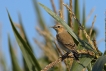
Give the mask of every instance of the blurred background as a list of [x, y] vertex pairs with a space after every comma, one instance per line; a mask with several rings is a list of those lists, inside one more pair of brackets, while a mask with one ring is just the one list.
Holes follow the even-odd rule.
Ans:
[[[33, 0], [12, 0], [14, 1], [6, 0], [0, 0], [0, 71], [11, 71], [12, 69], [11, 57], [10, 54], [8, 42], [8, 33], [10, 36], [11, 41], [13, 48], [13, 49], [17, 58], [17, 62], [18, 61], [21, 68], [23, 67], [23, 60], [22, 54], [18, 45], [15, 38], [10, 22], [8, 18], [7, 12], [6, 10], [7, 8], [10, 14], [12, 19], [16, 25], [15, 25], [18, 29], [18, 31], [20, 31], [19, 26], [19, 18], [18, 13], [19, 15], [20, 13], [23, 24], [24, 29], [26, 33], [26, 35], [31, 45], [35, 55], [37, 59], [39, 59], [45, 55], [45, 53], [39, 45], [38, 41], [37, 40], [39, 40], [39, 42], [43, 42], [41, 43], [40, 43], [42, 46], [45, 42], [45, 40], [44, 36], [41, 35], [39, 31], [39, 28], [43, 30], [44, 26], [42, 27], [40, 23], [39, 25], [39, 14], [36, 8]], [[79, 3], [75, 4], [75, 3], [74, 0], [72, 0], [73, 8], [74, 13], [76, 11], [77, 11], [79, 16], [78, 19], [79, 19], [81, 23], [85, 23], [83, 25], [87, 28], [91, 27], [92, 26], [92, 22], [94, 18], [95, 14], [96, 16], [96, 20], [94, 26], [94, 31], [96, 31], [96, 35], [94, 35], [94, 37], [96, 40], [98, 48], [101, 52], [104, 52], [105, 48], [105, 20], [106, 0], [101, 0], [103, 1], [97, 0], [75, 0]], [[42, 8], [38, 5], [40, 10], [40, 14], [46, 27], [49, 31], [55, 38], [56, 33], [53, 29], [49, 28], [54, 25], [55, 25], [55, 22], [53, 18]], [[53, 10], [52, 3], [51, 5], [51, 0], [37, 0], [36, 4], [37, 3], [39, 3], [39, 2], [43, 4], [52, 10]], [[59, 14], [60, 4], [60, 0], [53, 0], [55, 5], [57, 14]], [[68, 24], [68, 17], [67, 10], [64, 6], [64, 19]], [[70, 4], [69, 0], [63, 0], [65, 4]], [[75, 6], [74, 5], [76, 5], [76, 7], [79, 8], [75, 10]], [[50, 51], [51, 50], [52, 52], [52, 49], [48, 50]], [[57, 57], [55, 59], [59, 57], [57, 55]], [[38, 28], [38, 30], [35, 29]]]

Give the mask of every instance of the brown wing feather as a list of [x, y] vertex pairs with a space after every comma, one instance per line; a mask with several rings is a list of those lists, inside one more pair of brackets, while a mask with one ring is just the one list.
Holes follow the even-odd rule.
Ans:
[[65, 32], [57, 34], [57, 36], [56, 36], [59, 43], [62, 43], [60, 44], [65, 45], [63, 46], [71, 50], [75, 49], [75, 44], [73, 39], [69, 33], [68, 32]]

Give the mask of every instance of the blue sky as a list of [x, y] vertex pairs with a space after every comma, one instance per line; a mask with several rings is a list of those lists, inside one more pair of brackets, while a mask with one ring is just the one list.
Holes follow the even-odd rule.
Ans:
[[[38, 53], [43, 53], [40, 50], [33, 41], [33, 37], [38, 38], [40, 38], [38, 33], [36, 32], [35, 27], [36, 26], [38, 25], [37, 18], [35, 13], [34, 8], [32, 1], [33, 0], [11, 0], [13, 1], [9, 0], [0, 0], [0, 25], [1, 27], [2, 25], [2, 29], [0, 26], [0, 32], [2, 31], [2, 39], [0, 41], [2, 40], [2, 43], [0, 43], [2, 46], [1, 48], [0, 46], [0, 51], [2, 51], [5, 59], [8, 66], [11, 64], [9, 52], [8, 47], [8, 41], [7, 34], [9, 33], [11, 37], [11, 41], [15, 43], [16, 42], [15, 39], [10, 23], [8, 17], [6, 10], [6, 8], [7, 8], [14, 22], [18, 23], [18, 13], [20, 13], [21, 14], [24, 27], [30, 42], [34, 49], [36, 49], [39, 51], [35, 51], [35, 55], [38, 57], [39, 57]], [[104, 15], [106, 8], [106, 0], [85, 0], [86, 13], [86, 17], [87, 17], [92, 8], [96, 8], [95, 9], [90, 18], [87, 22], [87, 26], [89, 26], [90, 27], [92, 23], [94, 16], [97, 15], [96, 21], [94, 25], [94, 26], [98, 31], [99, 34], [98, 35], [96, 39], [98, 43], [100, 40], [105, 38], [105, 33], [104, 35], [105, 29], [105, 13]], [[53, 23], [53, 18], [47, 13], [46, 12], [43, 8], [39, 7], [41, 8], [42, 15], [45, 19], [46, 24], [47, 22], [48, 27], [53, 26], [54, 24], [50, 22], [52, 21]], [[37, 1], [43, 4], [51, 9], [52, 9], [50, 2], [50, 0], [39, 0]], [[97, 44], [99, 48], [103, 53], [105, 49], [104, 41], [101, 42]], [[82, 11], [83, 5], [84, 0], [79, 0], [80, 4], [79, 3], [80, 7], [80, 12], [82, 15]], [[19, 48], [13, 48], [16, 50], [16, 54], [18, 54], [18, 57], [20, 57], [20, 55], [21, 53]], [[57, 10], [57, 12], [59, 7], [58, 2], [59, 2], [58, 0], [54, 0], [56, 6], [58, 6]], [[51, 29], [49, 30], [53, 31], [53, 35], [57, 34], [54, 32], [55, 31]], [[63, 0], [66, 2], [64, 3], [69, 3], [69, 1], [67, 0]], [[21, 62], [21, 59], [19, 58], [18, 61]], [[66, 11], [65, 12], [66, 14]]]

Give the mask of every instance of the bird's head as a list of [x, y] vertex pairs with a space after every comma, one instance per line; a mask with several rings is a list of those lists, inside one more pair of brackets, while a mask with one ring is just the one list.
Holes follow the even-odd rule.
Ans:
[[65, 30], [63, 26], [61, 24], [57, 24], [52, 27], [52, 28], [56, 30], [57, 33], [60, 33], [64, 31]]

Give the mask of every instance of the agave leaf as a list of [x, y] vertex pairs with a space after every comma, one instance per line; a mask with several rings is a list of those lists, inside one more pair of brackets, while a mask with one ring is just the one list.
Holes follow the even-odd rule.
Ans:
[[70, 14], [67, 10], [67, 14], [68, 20], [67, 18], [68, 24], [70, 27], [70, 22], [71, 16], [70, 18]]
[[[98, 58], [92, 69], [92, 71], [102, 71], [105, 63], [106, 63], [106, 56], [102, 56]], [[106, 71], [106, 70], [105, 69], [105, 71]]]
[[87, 67], [87, 69], [88, 71], [92, 71], [92, 67], [91, 62]]
[[[40, 3], [39, 3], [53, 18], [56, 19], [59, 23], [62, 24], [73, 37], [73, 38], [75, 38], [75, 39], [77, 42], [81, 43], [81, 45], [84, 45], [84, 46], [86, 49], [94, 50], [92, 48], [90, 45], [88, 45], [88, 43], [83, 42], [82, 40], [80, 40], [74, 33], [71, 28], [66, 24], [65, 21], [64, 21], [57, 15], [48, 8]], [[74, 64], [72, 69], [73, 71], [79, 71], [79, 70], [82, 70], [84, 67], [83, 66], [85, 66], [85, 67], [92, 61], [92, 58], [82, 58], [80, 59], [81, 64], [78, 64], [77, 62], [74, 62]], [[74, 68], [74, 66], [76, 67]], [[82, 65], [84, 65], [82, 66]], [[89, 46], [89, 47], [88, 47]]]
[[81, 58], [80, 61], [80, 63], [79, 63], [75, 61], [73, 63], [72, 67], [70, 71], [82, 71], [82, 69], [87, 67], [92, 60], [92, 58]]
[[18, 16], [19, 16], [19, 21], [22, 31], [24, 35], [25, 41], [32, 51], [32, 48], [30, 44], [26, 35], [26, 33], [24, 29], [21, 17], [20, 13]]
[[27, 64], [24, 57], [23, 58], [23, 67], [24, 71], [30, 71], [28, 68]]
[[7, 66], [6, 61], [2, 53], [0, 51], [0, 64], [2, 65], [2, 69], [5, 71], [7, 71]]
[[104, 52], [104, 55], [106, 55], [106, 49]]
[[86, 42], [87, 41], [81, 40], [79, 39], [80, 42], [79, 45], [81, 48], [86, 48], [84, 49], [90, 50], [96, 53], [99, 53], [97, 51], [93, 49], [91, 45]]
[[7, 9], [8, 16], [13, 30], [17, 41], [19, 45], [23, 55], [25, 59], [27, 65], [30, 71], [36, 71], [34, 70], [39, 71], [41, 70], [41, 69], [35, 57], [30, 48], [22, 38], [16, 29], [11, 18], [9, 13]]
[[78, 39], [78, 37], [74, 34], [72, 29], [67, 25], [65, 21], [64, 21], [57, 15], [48, 8], [42, 4], [40, 3], [39, 2], [40, 6], [42, 6], [54, 19], [55, 19], [66, 28], [68, 32], [72, 35], [77, 42], [79, 42]]
[[[25, 41], [32, 51], [32, 48], [30, 44], [26, 35], [26, 33], [24, 29], [22, 21], [21, 16], [22, 15], [18, 14], [19, 18], [19, 22], [22, 30], [21, 30], [23, 33]], [[25, 58], [23, 56], [23, 61], [24, 69], [25, 71], [29, 71], [27, 64], [26, 66]]]
[[[80, 16], [79, 5], [79, 0], [74, 0], [74, 11], [77, 18], [78, 19], [80, 20]], [[78, 25], [75, 19], [74, 22], [74, 29], [75, 33], [78, 33]]]
[[[76, 44], [80, 43], [81, 45], [84, 45], [84, 47], [85, 49], [90, 49], [90, 50], [93, 50], [94, 52], [97, 52], [93, 50], [93, 48], [91, 46], [88, 45], [87, 41], [86, 43], [84, 43], [85, 42], [79, 39], [74, 33], [73, 30], [68, 26], [65, 21], [62, 20], [60, 17], [53, 12], [48, 8], [42, 4], [43, 4], [39, 3], [53, 18], [56, 19], [59, 23], [62, 24], [72, 36], [77, 41]], [[82, 43], [83, 42], [83, 43]], [[84, 43], [84, 44], [83, 44]], [[87, 46], [88, 45], [88, 46]], [[88, 46], [89, 46], [89, 47]]]
[[20, 67], [19, 66], [14, 52], [12, 48], [11, 42], [10, 41], [10, 37], [8, 35], [8, 40], [10, 53], [12, 64], [13, 71], [21, 71]]

